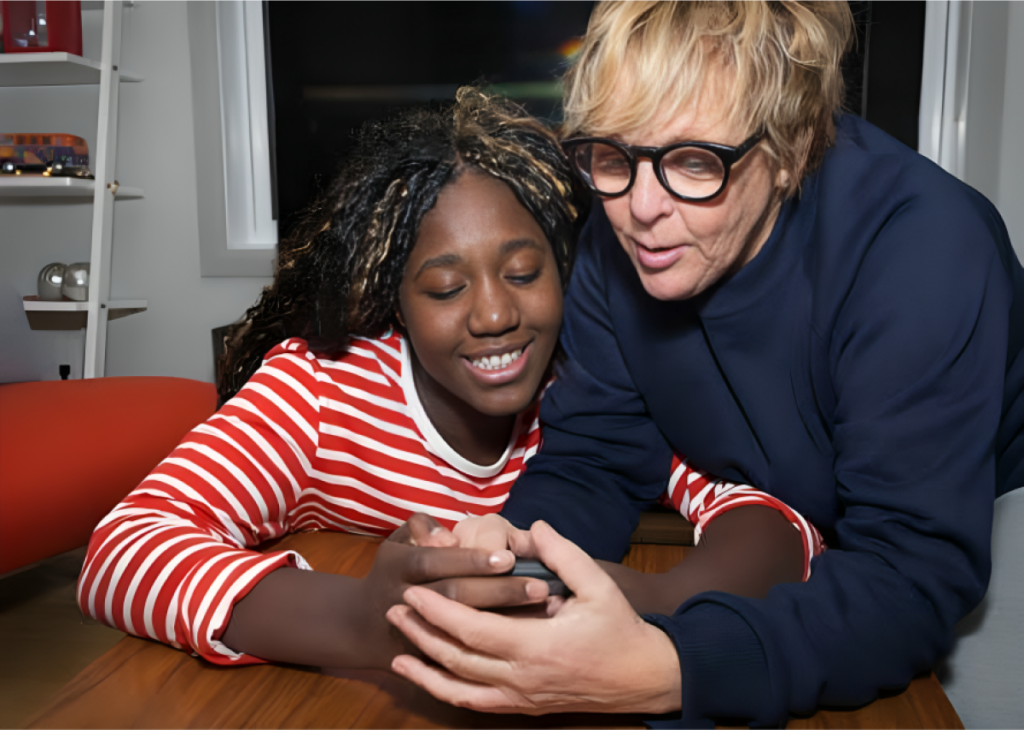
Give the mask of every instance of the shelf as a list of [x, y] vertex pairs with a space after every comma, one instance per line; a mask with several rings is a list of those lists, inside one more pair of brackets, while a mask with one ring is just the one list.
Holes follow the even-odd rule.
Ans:
[[[95, 180], [67, 177], [45, 177], [41, 175], [6, 175], [0, 175], [0, 197], [92, 197], [95, 189]], [[144, 198], [144, 189], [124, 186], [120, 186], [116, 194], [117, 199]]]
[[[42, 300], [37, 296], [25, 296], [23, 300], [23, 306], [32, 330], [76, 330], [85, 328], [87, 323], [88, 302], [68, 300]], [[109, 300], [106, 305], [109, 310], [108, 321], [121, 318], [144, 311], [148, 308], [148, 300]]]
[[[61, 86], [99, 84], [102, 66], [98, 62], [65, 52], [45, 52], [43, 53], [8, 53], [0, 54], [0, 87]], [[143, 77], [121, 70], [120, 79], [127, 82], [140, 82]]]
[[[84, 11], [100, 11], [104, 10], [104, 4], [103, 0], [81, 0], [81, 9]], [[135, 0], [125, 0], [122, 5], [126, 8], [130, 8], [134, 7], [136, 3]]]

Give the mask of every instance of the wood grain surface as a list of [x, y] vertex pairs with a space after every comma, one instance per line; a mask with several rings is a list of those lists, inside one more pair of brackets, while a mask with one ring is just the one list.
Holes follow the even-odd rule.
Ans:
[[[331, 677], [311, 668], [283, 666], [218, 667], [156, 642], [128, 637], [75, 677], [27, 727], [128, 728], [257, 728], [284, 727], [383, 728], [642, 727], [639, 715], [559, 714], [540, 717], [490, 715], [458, 709], [442, 703], [402, 679], [385, 672], [351, 670]], [[854, 710], [822, 710], [807, 718], [791, 718], [789, 728], [963, 728], [934, 675], [916, 678], [906, 690]], [[379, 540], [335, 533], [303, 533], [287, 537], [267, 549], [295, 549], [316, 569], [362, 577], [370, 570]], [[663, 572], [685, 558], [688, 547], [642, 544], [633, 546], [624, 564], [646, 572]]]

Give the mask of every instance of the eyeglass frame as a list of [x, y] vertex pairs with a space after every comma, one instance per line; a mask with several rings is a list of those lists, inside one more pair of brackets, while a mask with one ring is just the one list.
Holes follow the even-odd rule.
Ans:
[[[687, 141], [661, 147], [631, 145], [600, 137], [584, 137], [565, 140], [561, 143], [573, 170], [588, 188], [602, 197], [615, 198], [623, 196], [629, 192], [635, 183], [639, 158], [645, 158], [650, 160], [656, 177], [663, 188], [675, 198], [688, 202], [705, 202], [719, 196], [724, 190], [728, 182], [731, 167], [743, 157], [766, 136], [762, 130], [756, 133], [737, 146], [698, 141]], [[665, 177], [661, 165], [663, 157], [673, 151], [685, 147], [692, 147], [710, 152], [719, 158], [723, 166], [723, 175], [720, 187], [712, 194], [700, 197], [684, 196], [671, 189]], [[621, 192], [611, 194], [598, 190], [590, 179], [579, 168], [571, 149], [587, 143], [602, 143], [613, 147], [623, 152], [630, 164], [630, 180]]]

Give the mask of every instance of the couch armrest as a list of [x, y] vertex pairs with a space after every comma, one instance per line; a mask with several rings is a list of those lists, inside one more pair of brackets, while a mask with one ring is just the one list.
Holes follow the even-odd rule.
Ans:
[[213, 384], [171, 377], [112, 377], [87, 380], [32, 382], [0, 385], [0, 575], [86, 544], [96, 524], [165, 457], [189, 431], [216, 411], [216, 393]]

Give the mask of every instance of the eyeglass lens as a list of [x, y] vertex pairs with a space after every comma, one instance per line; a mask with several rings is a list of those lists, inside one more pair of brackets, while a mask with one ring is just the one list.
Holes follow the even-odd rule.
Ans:
[[[720, 189], [725, 173], [724, 165], [717, 155], [704, 149], [693, 147], [680, 147], [664, 155], [661, 160], [662, 175], [669, 188], [678, 195], [691, 198], [700, 198], [713, 195]], [[579, 145], [573, 150], [574, 162], [582, 174], [598, 193], [613, 195], [622, 194], [629, 186], [631, 175], [631, 162], [625, 152], [611, 145], [597, 142]]]

